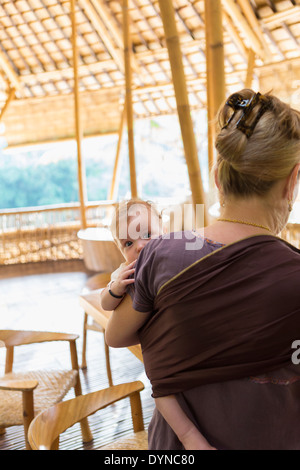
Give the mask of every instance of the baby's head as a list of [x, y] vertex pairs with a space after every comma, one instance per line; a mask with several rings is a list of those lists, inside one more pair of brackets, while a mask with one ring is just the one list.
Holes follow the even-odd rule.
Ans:
[[111, 225], [111, 230], [114, 240], [128, 263], [129, 263], [137, 259], [141, 250], [151, 239], [159, 236], [162, 232], [162, 218], [153, 203], [137, 199], [131, 199], [118, 204]]

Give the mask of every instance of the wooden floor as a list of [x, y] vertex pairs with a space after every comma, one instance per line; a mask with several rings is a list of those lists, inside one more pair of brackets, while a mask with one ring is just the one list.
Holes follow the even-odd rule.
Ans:
[[[74, 260], [0, 267], [0, 329], [17, 329], [59, 331], [80, 334], [77, 344], [79, 360], [81, 360], [82, 342], [83, 311], [79, 305], [78, 296], [85, 282], [92, 273], [88, 272], [81, 261]], [[90, 424], [94, 439], [91, 444], [83, 444], [81, 440], [80, 426], [76, 425], [61, 436], [60, 449], [85, 450], [96, 449], [132, 432], [129, 400], [125, 400], [120, 403], [107, 408], [89, 418]], [[47, 367], [60, 368], [69, 367], [70, 362], [68, 345], [61, 343], [50, 343], [16, 348], [14, 371], [39, 369]], [[142, 363], [126, 349], [111, 349], [111, 363], [114, 384], [137, 380], [142, 380], [146, 389], [141, 393], [145, 428], [149, 424], [154, 406], [149, 383], [145, 375]], [[88, 331], [87, 357], [88, 369], [80, 372], [84, 394], [108, 387], [105, 365], [103, 338], [101, 333]], [[19, 450], [24, 449], [23, 427], [13, 427], [6, 430], [6, 434], [0, 437], [0, 450]], [[4, 350], [0, 348], [0, 376], [4, 370]], [[73, 392], [69, 392], [66, 399], [74, 397]]]

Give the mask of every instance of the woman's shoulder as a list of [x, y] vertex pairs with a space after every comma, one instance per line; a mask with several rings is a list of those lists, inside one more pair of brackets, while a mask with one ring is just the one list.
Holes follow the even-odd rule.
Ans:
[[278, 237], [275, 238], [280, 242], [280, 243], [283, 249], [285, 249], [285, 251], [290, 253], [293, 256], [300, 256], [300, 249], [288, 242], [288, 241]]
[[147, 262], [155, 265], [164, 264], [178, 265], [178, 269], [184, 268], [211, 252], [221, 248], [223, 245], [203, 237], [201, 233], [194, 231], [179, 231], [165, 234], [157, 238], [153, 239], [145, 246], [140, 254], [141, 260], [143, 263]]
[[219, 246], [224, 246], [224, 243], [219, 242], [205, 236], [204, 230], [186, 230], [184, 231], [180, 231], [167, 233], [150, 241], [153, 243], [153, 247], [156, 246], [157, 248], [161, 246], [165, 246], [169, 244], [173, 247], [180, 247], [189, 243], [194, 244], [194, 247], [199, 249], [207, 245], [221, 247]]

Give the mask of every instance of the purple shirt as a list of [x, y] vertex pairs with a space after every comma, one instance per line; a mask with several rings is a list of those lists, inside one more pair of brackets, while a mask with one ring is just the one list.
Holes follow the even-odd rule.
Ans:
[[144, 313], [153, 311], [154, 305], [154, 300], [161, 287], [168, 281], [198, 260], [218, 249], [225, 245], [215, 242], [202, 237], [196, 232], [187, 231], [168, 234], [152, 240], [144, 247], [140, 254], [136, 265], [135, 278], [135, 283], [128, 288], [128, 292], [133, 300], [133, 309]]

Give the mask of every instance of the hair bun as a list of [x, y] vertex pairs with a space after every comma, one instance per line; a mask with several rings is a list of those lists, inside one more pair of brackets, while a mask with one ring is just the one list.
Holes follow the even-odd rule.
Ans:
[[246, 135], [241, 132], [237, 132], [236, 128], [231, 126], [232, 127], [223, 127], [223, 128], [217, 137], [215, 146], [220, 156], [228, 162], [234, 166], [238, 163], [243, 152], [248, 142]]
[[218, 117], [220, 131], [216, 139], [216, 148], [218, 152], [218, 177], [224, 193], [235, 193], [240, 195], [253, 194], [265, 194], [272, 184], [282, 178], [287, 177], [292, 168], [299, 162], [300, 146], [300, 113], [270, 94], [262, 95], [251, 90], [245, 89], [231, 95], [220, 109]]

